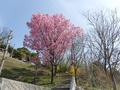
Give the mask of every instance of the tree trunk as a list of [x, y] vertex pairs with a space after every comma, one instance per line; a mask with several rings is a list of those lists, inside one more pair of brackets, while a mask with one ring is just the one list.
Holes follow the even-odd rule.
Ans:
[[52, 62], [51, 63], [51, 85], [53, 83], [54, 79], [54, 66]]
[[113, 90], [117, 90], [115, 79], [113, 73], [110, 63], [109, 62], [110, 72], [110, 78], [111, 76]]
[[75, 81], [77, 84], [77, 69], [75, 69]]
[[54, 76], [56, 76], [57, 72], [57, 65], [54, 65]]
[[113, 74], [111, 77], [112, 81], [113, 90], [117, 90], [115, 79]]
[[75, 78], [73, 75], [72, 78], [70, 85], [70, 90], [75, 90], [76, 89], [76, 85]]
[[107, 62], [106, 58], [104, 64], [104, 70], [107, 77], [107, 70], [106, 65], [107, 67], [107, 63], [106, 60]]
[[37, 71], [37, 67], [35, 67], [35, 75], [34, 80], [34, 84], [37, 84], [37, 77], [38, 79]]

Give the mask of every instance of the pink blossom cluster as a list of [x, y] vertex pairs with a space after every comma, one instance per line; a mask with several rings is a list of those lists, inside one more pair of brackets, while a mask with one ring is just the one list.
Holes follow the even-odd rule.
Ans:
[[64, 54], [67, 49], [70, 48], [71, 45], [74, 39], [77, 35], [83, 35], [83, 31], [80, 27], [76, 27], [69, 21], [71, 20], [67, 20], [62, 14], [56, 14], [52, 16], [48, 14], [43, 14], [37, 13], [39, 14], [34, 14], [32, 17], [31, 21], [26, 23], [31, 30], [29, 35], [25, 35], [23, 45], [33, 50], [40, 50], [43, 55], [42, 55], [44, 59], [44, 60], [48, 60], [59, 57]]

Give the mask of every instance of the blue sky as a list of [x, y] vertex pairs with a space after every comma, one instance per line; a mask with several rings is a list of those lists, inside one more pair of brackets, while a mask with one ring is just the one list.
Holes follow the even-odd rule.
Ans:
[[0, 27], [5, 27], [14, 29], [13, 30], [13, 39], [12, 39], [10, 44], [13, 46], [15, 43], [15, 48], [23, 47], [23, 45], [24, 35], [29, 33], [30, 29], [29, 30], [25, 22], [29, 22], [32, 16], [32, 14], [39, 13], [47, 14], [47, 13], [52, 15], [56, 13], [62, 13], [66, 18], [71, 20], [71, 22], [77, 26], [79, 26], [85, 30], [87, 30], [87, 22], [86, 22], [81, 14], [83, 12], [85, 12], [89, 10], [94, 10], [98, 8], [98, 9], [103, 8], [108, 8], [112, 9], [117, 8], [119, 11], [120, 7], [120, 1], [118, 0], [0, 0]]

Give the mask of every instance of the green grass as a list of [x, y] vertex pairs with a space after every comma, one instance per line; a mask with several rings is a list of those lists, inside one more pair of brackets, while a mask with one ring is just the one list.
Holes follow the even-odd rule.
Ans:
[[2, 68], [10, 70], [14, 68], [24, 68], [32, 70], [34, 69], [33, 66], [34, 65], [27, 64], [27, 63], [16, 60], [15, 60], [11, 58], [7, 58], [9, 59], [5, 60], [4, 67]]
[[[22, 62], [18, 60], [15, 60], [11, 58], [7, 58], [7, 61], [6, 59], [3, 67], [1, 78], [2, 77], [15, 80], [29, 83], [34, 84], [35, 84], [34, 81], [35, 71], [35, 66], [27, 63], [26, 62]], [[49, 88], [53, 87], [57, 87], [58, 85], [61, 81], [60, 75], [58, 75], [54, 78], [54, 82], [56, 83], [50, 84], [51, 75], [50, 74], [50, 70], [46, 68], [42, 67], [39, 68], [37, 83], [36, 84], [39, 85], [46, 87], [51, 87]]]

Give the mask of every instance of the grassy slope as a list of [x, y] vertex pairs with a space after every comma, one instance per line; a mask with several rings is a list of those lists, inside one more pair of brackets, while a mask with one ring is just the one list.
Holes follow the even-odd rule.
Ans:
[[[3, 77], [19, 81], [30, 83], [34, 84], [34, 76], [35, 74], [34, 67], [35, 69], [34, 65], [32, 65], [28, 63], [17, 60], [10, 58], [9, 58], [5, 61], [1, 77]], [[57, 74], [57, 76], [56, 76], [54, 81], [56, 82], [54, 84], [50, 84], [50, 69], [48, 69], [44, 67], [40, 67], [38, 74], [39, 77], [38, 78], [37, 85], [39, 85], [47, 87], [69, 87], [70, 83], [71, 77], [69, 74], [61, 73]], [[89, 90], [98, 90], [96, 89], [92, 89], [94, 88], [90, 89], [90, 87]], [[81, 76], [80, 76], [81, 78], [83, 77]], [[88, 90], [88, 89], [84, 89], [87, 90]], [[1, 60], [1, 56], [0, 58]]]
[[[29, 64], [24, 62], [21, 62], [21, 61], [10, 58], [9, 58], [6, 60], [5, 61], [3, 69], [2, 74], [1, 76], [7, 78], [20, 81], [34, 84], [34, 76], [35, 74], [34, 67], [35, 69], [34, 65]], [[58, 86], [63, 87], [67, 87], [68, 85], [68, 84], [64, 84], [65, 82], [63, 81], [66, 81], [64, 76], [62, 75], [64, 74], [58, 74], [55, 78], [55, 82], [54, 84], [50, 84], [50, 70], [43, 67], [42, 66], [39, 70], [38, 77], [39, 75], [38, 79], [37, 84], [40, 85], [47, 87], [60, 87]], [[68, 83], [70, 82], [69, 78], [68, 80]]]

